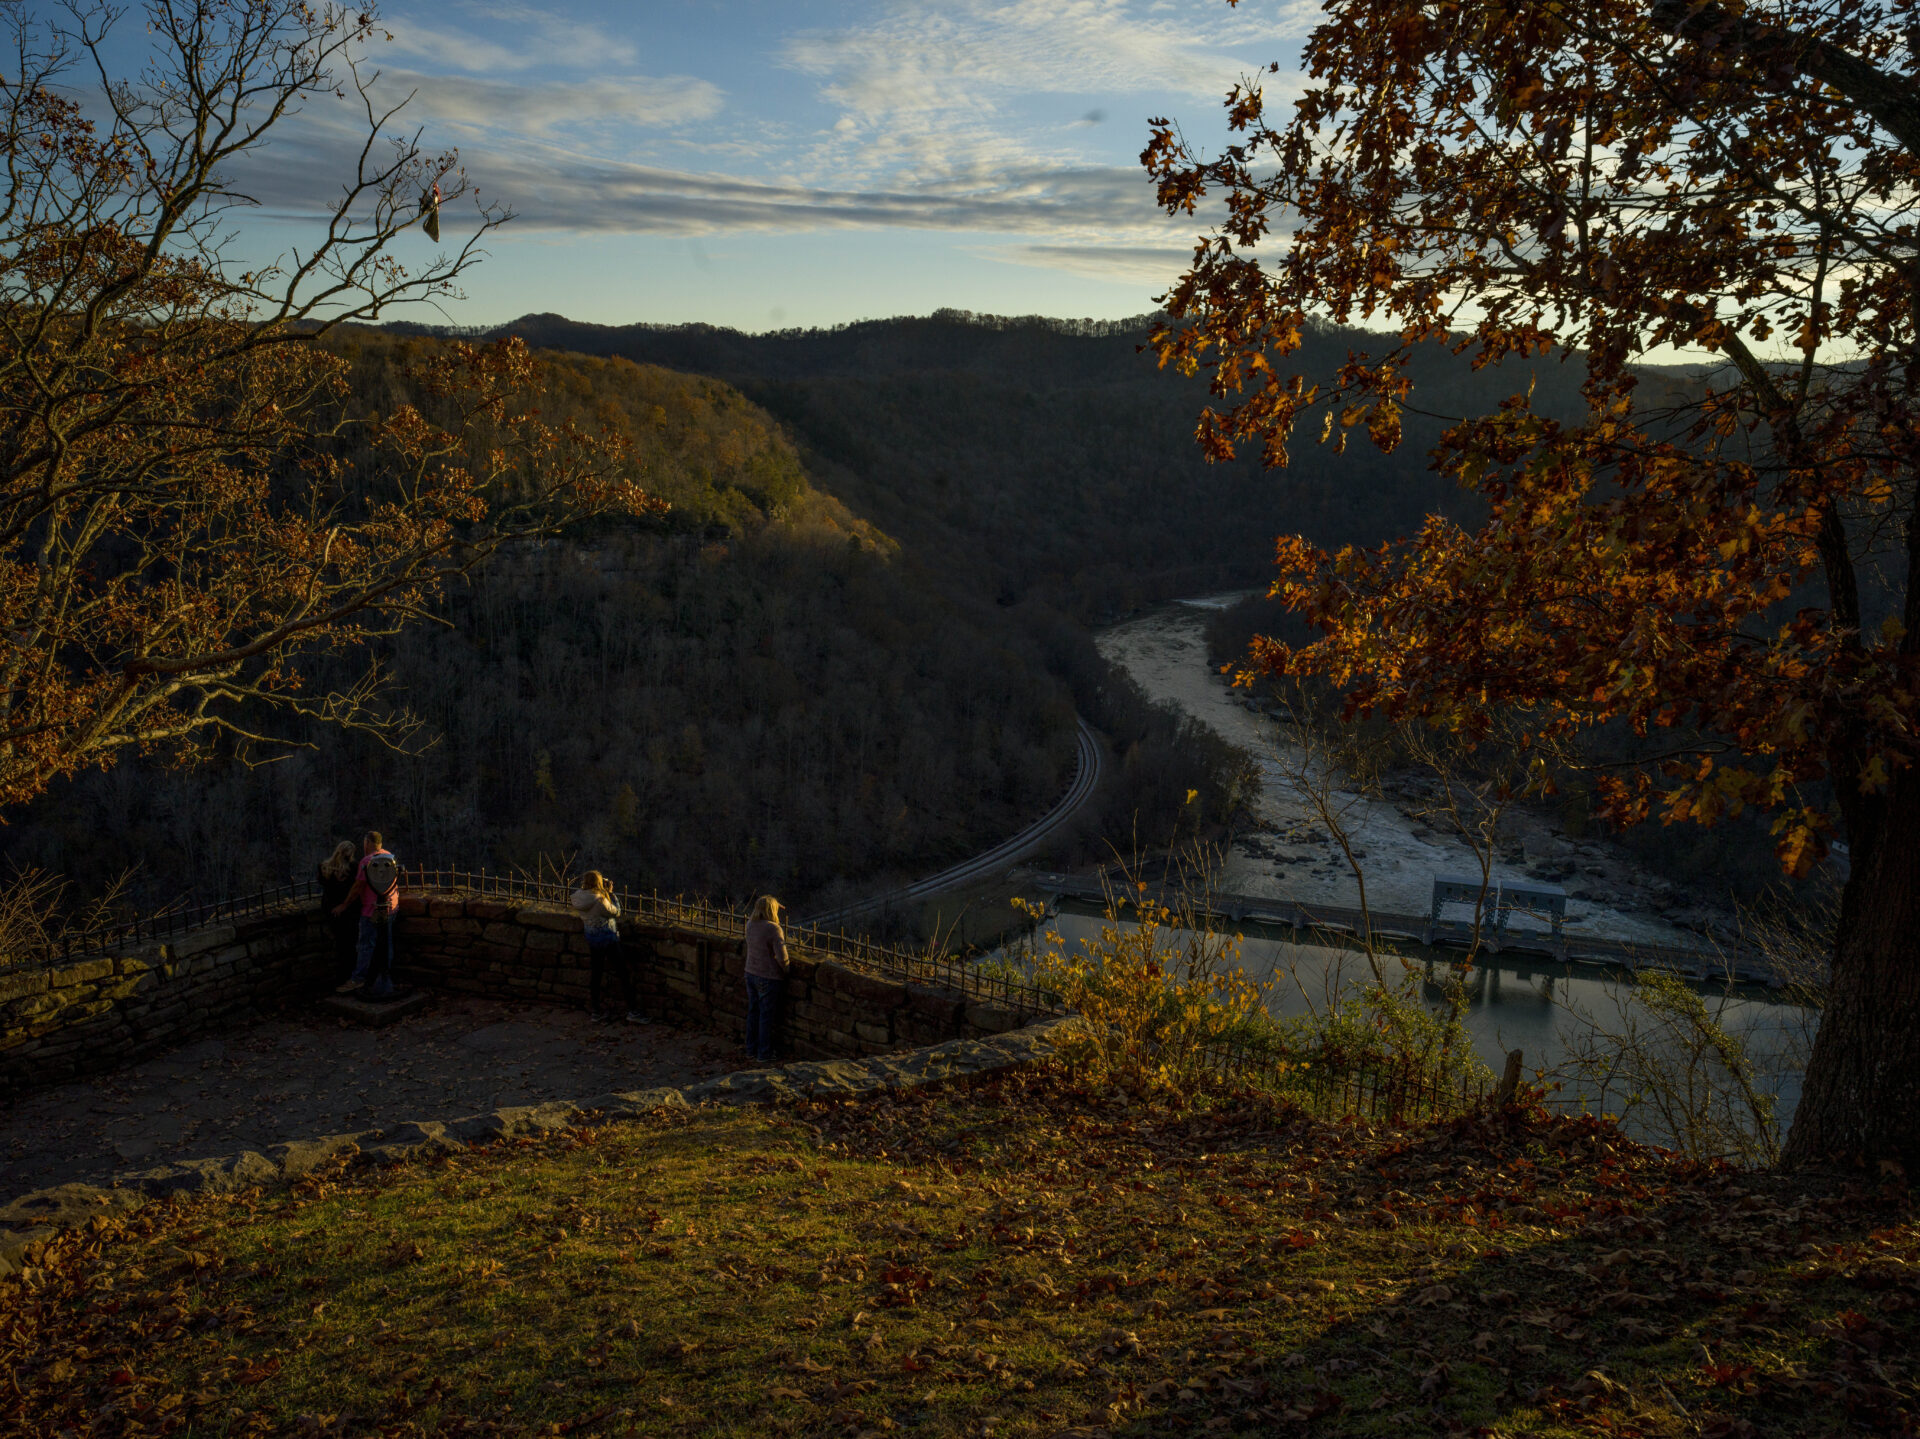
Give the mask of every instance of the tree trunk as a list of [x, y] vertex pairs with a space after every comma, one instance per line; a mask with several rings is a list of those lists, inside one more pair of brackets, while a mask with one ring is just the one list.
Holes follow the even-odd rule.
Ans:
[[1910, 1178], [1920, 1180], [1920, 775], [1911, 766], [1897, 773], [1870, 833], [1849, 833], [1853, 866], [1843, 894], [1828, 997], [1781, 1163], [1788, 1168], [1833, 1165], [1879, 1171], [1890, 1163]]

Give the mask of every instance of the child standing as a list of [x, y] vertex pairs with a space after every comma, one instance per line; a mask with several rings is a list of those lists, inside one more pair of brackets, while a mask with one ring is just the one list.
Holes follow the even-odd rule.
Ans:
[[627, 963], [618, 929], [619, 906], [613, 897], [608, 879], [598, 871], [588, 871], [582, 878], [581, 887], [571, 895], [571, 904], [581, 915], [590, 956], [590, 1012], [599, 1018], [602, 1014], [601, 997], [605, 972], [610, 966], [617, 975], [625, 1005], [625, 1020], [630, 1023], [646, 1023], [648, 1019], [637, 1010], [631, 972]]

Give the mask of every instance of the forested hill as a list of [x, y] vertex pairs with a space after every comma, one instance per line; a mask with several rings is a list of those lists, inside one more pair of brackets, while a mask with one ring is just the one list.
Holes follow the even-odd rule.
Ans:
[[[226, 746], [187, 766], [143, 755], [59, 784], [0, 828], [0, 860], [66, 875], [83, 901], [131, 868], [131, 906], [145, 910], [189, 894], [205, 898], [308, 876], [336, 839], [381, 827], [406, 861], [529, 869], [569, 860], [632, 885], [739, 900], [769, 889], [804, 907], [890, 875], [923, 873], [996, 843], [1055, 801], [1072, 769], [1076, 708], [1103, 725], [1126, 760], [1108, 797], [1113, 834], [1152, 836], [1183, 813], [1190, 788], [1210, 815], [1225, 811], [1230, 761], [1105, 672], [1086, 634], [1043, 609], [1008, 610], [932, 579], [937, 571], [817, 485], [779, 423], [725, 382], [614, 358], [550, 355], [545, 415], [613, 427], [632, 441], [639, 479], [674, 507], [659, 519], [602, 523], [504, 558], [446, 595], [434, 618], [377, 647], [392, 699], [424, 724], [407, 753], [365, 735], [296, 726], [287, 735], [307, 746], [257, 767]], [[434, 404], [412, 387], [407, 366], [440, 342], [361, 331], [329, 341], [349, 365], [353, 407]], [[312, 656], [309, 687], [351, 684], [365, 655]]]
[[[1034, 598], [1090, 623], [1151, 601], [1212, 588], [1258, 584], [1268, 577], [1274, 536], [1297, 531], [1325, 543], [1375, 542], [1413, 527], [1429, 512], [1463, 514], [1464, 497], [1426, 466], [1440, 420], [1410, 415], [1405, 443], [1389, 457], [1358, 441], [1341, 457], [1317, 443], [1317, 426], [1297, 437], [1289, 470], [1267, 473], [1252, 455], [1221, 466], [1206, 463], [1191, 436], [1207, 397], [1204, 383], [1159, 370], [1143, 347], [1151, 320], [1096, 322], [996, 319], [944, 311], [931, 317], [867, 322], [831, 329], [753, 335], [701, 325], [604, 327], [542, 314], [501, 327], [539, 347], [635, 360], [725, 378], [779, 419], [799, 444], [818, 485], [973, 591], [1006, 604]], [[1577, 404], [1577, 368], [1553, 361], [1481, 372], [1435, 347], [1413, 367], [1420, 407], [1438, 414], [1479, 413], [1535, 382], [1537, 404], [1551, 412]], [[1379, 346], [1378, 335], [1319, 328], [1299, 355], [1308, 374], [1329, 375], [1355, 350]]]

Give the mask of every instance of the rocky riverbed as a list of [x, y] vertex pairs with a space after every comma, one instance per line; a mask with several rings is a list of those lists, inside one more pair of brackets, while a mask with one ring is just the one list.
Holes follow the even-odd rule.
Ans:
[[[1225, 892], [1349, 906], [1359, 903], [1358, 886], [1341, 852], [1284, 777], [1292, 745], [1285, 727], [1249, 706], [1209, 664], [1203, 630], [1209, 612], [1241, 597], [1237, 594], [1178, 602], [1108, 628], [1095, 637], [1102, 654], [1126, 669], [1154, 701], [1172, 703], [1251, 755], [1260, 766], [1263, 784], [1253, 806], [1257, 827], [1230, 846], [1217, 887]], [[1542, 816], [1516, 810], [1494, 878], [1513, 884], [1552, 882], [1570, 892], [1566, 921], [1569, 932], [1632, 942], [1697, 947], [1711, 934], [1730, 932], [1735, 917], [1729, 909], [1646, 872], [1608, 844], [1568, 837]], [[1424, 778], [1400, 774], [1376, 797], [1340, 796], [1366, 881], [1368, 902], [1377, 912], [1427, 913], [1436, 875], [1478, 876], [1478, 861], [1465, 840], [1439, 832], [1422, 817]], [[1522, 916], [1517, 928], [1536, 923]]]

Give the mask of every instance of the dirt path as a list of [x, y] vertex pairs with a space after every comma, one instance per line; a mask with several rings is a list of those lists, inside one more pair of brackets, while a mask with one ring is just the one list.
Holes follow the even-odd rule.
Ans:
[[668, 1026], [595, 1025], [583, 1012], [436, 995], [427, 1008], [385, 1030], [359, 1030], [327, 1016], [293, 1014], [180, 1048], [119, 1071], [32, 1094], [12, 1104], [0, 1120], [0, 1200], [72, 1179], [100, 1182], [115, 1174], [179, 1160], [219, 1156], [295, 1138], [387, 1127], [409, 1120], [447, 1119], [504, 1107], [656, 1086], [686, 1084], [729, 1071], [745, 1062], [737, 1044]]

